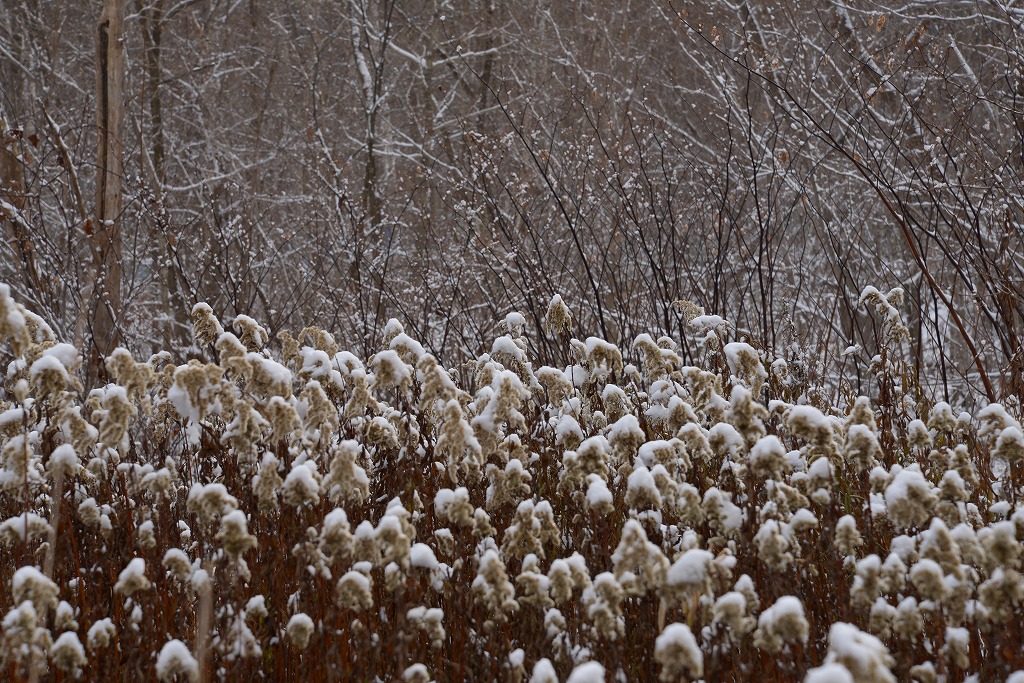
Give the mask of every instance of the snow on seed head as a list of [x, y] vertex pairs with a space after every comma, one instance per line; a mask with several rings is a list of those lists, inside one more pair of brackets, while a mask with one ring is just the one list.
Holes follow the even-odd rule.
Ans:
[[116, 635], [116, 628], [110, 618], [103, 618], [93, 623], [89, 629], [87, 635], [87, 641], [89, 649], [94, 651], [109, 646], [110, 642]]
[[788, 643], [795, 642], [806, 642], [808, 636], [809, 626], [806, 619], [802, 602], [794, 596], [783, 596], [759, 615], [757, 629], [754, 634], [754, 642], [755, 646], [773, 653], [778, 652]]
[[238, 500], [229, 494], [223, 484], [215, 483], [204, 485], [196, 483], [191, 488], [188, 495], [187, 509], [208, 524], [213, 524], [220, 520], [223, 516], [237, 509]]
[[654, 479], [647, 467], [639, 464], [629, 476], [627, 482], [627, 489], [624, 502], [631, 508], [639, 510], [648, 509], [661, 509], [663, 501]]
[[285, 630], [290, 641], [299, 649], [306, 649], [315, 630], [314, 622], [309, 616], [303, 613], [297, 613], [291, 617], [286, 626]]
[[726, 344], [723, 348], [730, 371], [733, 376], [747, 383], [754, 395], [760, 395], [764, 382], [768, 379], [768, 374], [763, 365], [757, 351], [751, 346], [743, 342], [734, 342]]
[[76, 633], [72, 631], [68, 631], [61, 634], [50, 648], [49, 657], [56, 667], [62, 671], [69, 673], [76, 674], [88, 663], [83, 646]]
[[757, 547], [758, 558], [770, 568], [777, 571], [784, 571], [793, 560], [793, 555], [789, 551], [791, 544], [785, 532], [776, 520], [769, 519], [764, 522], [753, 539]]
[[257, 538], [248, 532], [247, 521], [244, 513], [240, 510], [234, 510], [221, 518], [221, 527], [215, 538], [222, 544], [225, 551], [233, 561], [239, 560], [242, 554], [248, 550], [257, 546]]
[[747, 463], [756, 477], [778, 479], [786, 465], [785, 457], [786, 451], [778, 437], [774, 435], [769, 435], [760, 438], [749, 451], [747, 457]]
[[192, 565], [187, 555], [181, 550], [177, 548], [171, 548], [166, 551], [162, 561], [162, 565], [173, 578], [180, 582], [186, 581], [192, 573]]
[[635, 520], [628, 520], [623, 527], [619, 544], [612, 556], [615, 577], [629, 595], [640, 595], [649, 590], [660, 588], [665, 578], [669, 565], [669, 561], [657, 545], [649, 541], [642, 525]]
[[851, 673], [855, 681], [866, 683], [895, 683], [896, 679], [890, 670], [896, 663], [883, 643], [874, 636], [863, 632], [853, 625], [837, 621], [829, 629], [829, 648], [825, 660], [826, 664], [839, 663]]
[[128, 597], [132, 595], [137, 591], [148, 589], [151, 585], [145, 574], [145, 560], [141, 558], [133, 558], [120, 574], [117, 582], [114, 587], [116, 591]]
[[674, 623], [667, 626], [655, 640], [655, 658], [662, 668], [658, 679], [665, 682], [680, 680], [684, 675], [690, 679], [701, 679], [704, 673], [703, 654], [689, 626], [681, 623]]
[[495, 621], [502, 622], [506, 620], [508, 613], [518, 610], [519, 606], [515, 599], [515, 590], [508, 578], [505, 565], [496, 551], [488, 549], [479, 560], [477, 575], [472, 584], [472, 588], [477, 600], [489, 610], [489, 619]]
[[281, 486], [281, 497], [283, 502], [288, 505], [294, 507], [315, 506], [319, 501], [320, 482], [322, 477], [316, 469], [315, 463], [310, 459], [294, 465]]
[[198, 681], [199, 677], [199, 666], [197, 661], [192, 655], [186, 645], [179, 640], [173, 639], [163, 646], [157, 658], [156, 668], [157, 676], [162, 682], [169, 683], [176, 680]]
[[11, 593], [14, 604], [20, 604], [26, 601], [31, 601], [35, 610], [39, 614], [46, 614], [47, 610], [57, 607], [59, 589], [55, 583], [33, 566], [24, 566], [16, 570], [11, 580]]
[[596, 634], [606, 639], [613, 641], [625, 635], [625, 624], [622, 614], [622, 603], [626, 594], [611, 572], [603, 572], [595, 577], [592, 586], [584, 591], [581, 597], [581, 601], [586, 608], [588, 617]]
[[841, 553], [845, 555], [853, 555], [858, 547], [863, 543], [862, 537], [857, 528], [856, 520], [850, 515], [845, 515], [836, 523], [835, 537], [833, 542], [836, 549]]
[[339, 579], [335, 588], [335, 601], [340, 606], [354, 611], [367, 610], [373, 608], [372, 580], [368, 573], [350, 570]]
[[592, 661], [577, 665], [572, 671], [565, 683], [604, 683], [606, 679], [605, 668], [600, 664]]
[[716, 627], [729, 629], [731, 638], [740, 638], [754, 629], [756, 622], [749, 614], [750, 602], [745, 594], [737, 591], [730, 591], [717, 598], [712, 607], [712, 622]]
[[566, 335], [571, 332], [572, 324], [572, 317], [568, 308], [560, 296], [556, 294], [552, 298], [549, 304], [544, 318], [543, 325], [544, 330], [549, 334], [556, 335]]
[[937, 500], [931, 485], [918, 470], [908, 468], [900, 471], [885, 488], [885, 501], [890, 519], [899, 528], [903, 529], [921, 526], [931, 518], [933, 508]]
[[426, 666], [420, 663], [415, 663], [408, 667], [403, 672], [402, 677], [403, 683], [431, 683], [429, 671]]

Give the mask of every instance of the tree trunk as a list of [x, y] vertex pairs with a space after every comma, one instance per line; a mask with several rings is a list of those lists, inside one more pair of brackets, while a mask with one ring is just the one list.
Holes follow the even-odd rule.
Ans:
[[123, 93], [124, 54], [122, 39], [124, 0], [106, 0], [97, 29], [97, 109], [98, 143], [95, 222], [92, 238], [94, 265], [94, 289], [89, 306], [93, 306], [91, 359], [93, 376], [103, 376], [102, 360], [120, 343], [121, 277], [121, 215], [122, 207], [124, 122]]
[[141, 152], [148, 179], [152, 186], [153, 200], [151, 207], [154, 223], [163, 240], [163, 253], [159, 255], [161, 278], [164, 283], [161, 294], [165, 318], [161, 331], [165, 350], [175, 353], [183, 344], [187, 346], [189, 329], [186, 304], [179, 285], [176, 263], [175, 239], [171, 231], [166, 210], [164, 191], [166, 183], [163, 105], [160, 87], [163, 76], [161, 64], [163, 30], [166, 18], [165, 0], [150, 2], [135, 0], [135, 8], [139, 18], [144, 56], [146, 80], [146, 98], [149, 116], [147, 131], [142, 136]]

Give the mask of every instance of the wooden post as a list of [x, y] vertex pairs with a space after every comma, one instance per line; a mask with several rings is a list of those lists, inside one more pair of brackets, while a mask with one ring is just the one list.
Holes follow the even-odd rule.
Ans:
[[92, 321], [92, 348], [93, 376], [103, 376], [102, 360], [120, 343], [121, 279], [121, 214], [122, 210], [124, 117], [123, 97], [124, 51], [122, 40], [123, 30], [124, 0], [106, 0], [97, 29], [97, 110], [98, 144], [95, 222], [92, 235], [94, 270], [94, 290], [90, 301], [84, 303], [90, 307], [95, 306]]

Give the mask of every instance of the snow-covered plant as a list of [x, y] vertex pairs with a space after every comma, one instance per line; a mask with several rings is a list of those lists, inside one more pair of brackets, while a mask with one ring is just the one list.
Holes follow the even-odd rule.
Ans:
[[[801, 387], [810, 369], [781, 360], [720, 318], [687, 309], [686, 338], [641, 333], [627, 350], [600, 338], [571, 339], [574, 323], [560, 298], [551, 301], [543, 342], [562, 344], [568, 365], [534, 367], [538, 339], [523, 314], [511, 313], [474, 363], [449, 369], [395, 321], [385, 326], [380, 352], [362, 360], [318, 327], [280, 335], [239, 314], [227, 333], [208, 305], [194, 307], [197, 348], [177, 365], [164, 353], [142, 362], [120, 348], [104, 361], [108, 382], [85, 391], [83, 354], [54, 335], [0, 287], [0, 488], [1, 669], [16, 679], [59, 675], [95, 678], [119, 661], [144, 677], [167, 681], [278, 676], [298, 671], [356, 679], [557, 681], [660, 676], [662, 680], [754, 680], [769, 657], [784, 679], [822, 682], [960, 679], [1003, 680], [1018, 668], [1008, 636], [1024, 613], [1024, 501], [1019, 404], [1012, 397], [971, 414], [922, 396], [853, 395], [834, 406]], [[900, 339], [894, 297], [868, 295]], [[877, 367], [894, 372], [892, 357]]]
[[659, 680], [664, 681], [676, 681], [683, 677], [693, 680], [701, 679], [704, 673], [703, 654], [690, 628], [686, 624], [674, 623], [667, 626], [658, 637], [655, 644], [655, 658], [661, 666]]

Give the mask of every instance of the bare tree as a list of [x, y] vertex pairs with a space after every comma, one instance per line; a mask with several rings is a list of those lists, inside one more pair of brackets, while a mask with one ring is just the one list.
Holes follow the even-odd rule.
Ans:
[[85, 225], [86, 234], [92, 238], [93, 274], [87, 287], [87, 307], [77, 326], [79, 331], [91, 325], [92, 368], [100, 368], [100, 360], [118, 346], [121, 338], [120, 319], [122, 312], [121, 282], [122, 268], [121, 226], [123, 203], [124, 149], [124, 49], [122, 41], [124, 16], [124, 0], [106, 0], [97, 28], [97, 125], [98, 137], [96, 199], [94, 221]]

